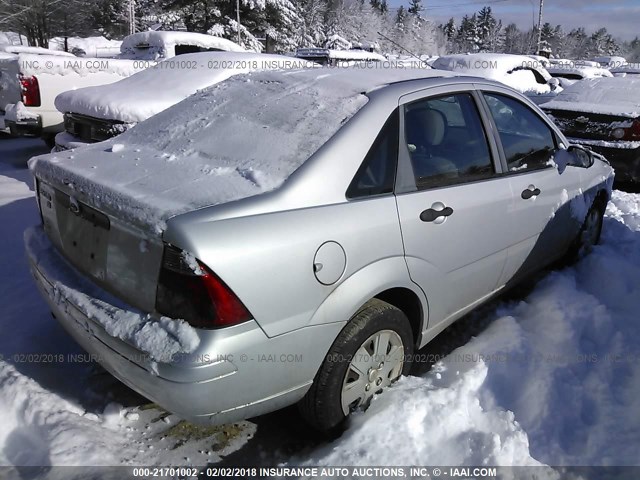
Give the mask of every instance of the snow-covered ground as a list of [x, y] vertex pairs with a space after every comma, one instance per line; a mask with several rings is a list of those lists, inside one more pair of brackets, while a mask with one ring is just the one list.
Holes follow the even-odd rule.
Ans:
[[236, 464], [413, 465], [640, 465], [640, 231], [640, 195], [616, 191], [607, 211], [602, 245], [574, 267], [551, 272], [525, 292], [514, 293], [485, 307], [459, 322], [420, 354], [427, 364], [443, 353], [447, 355], [430, 369], [418, 364], [415, 376], [401, 379], [390, 391], [375, 399], [369, 411], [355, 415], [347, 432], [332, 442], [322, 442], [305, 430], [293, 409], [228, 426], [213, 428], [194, 427], [156, 408], [96, 366], [50, 316], [31, 279], [23, 252], [23, 230], [39, 221], [26, 161], [32, 156], [47, 151], [38, 139], [0, 139], [0, 245], [2, 272], [0, 282], [0, 465], [201, 465], [218, 462]]

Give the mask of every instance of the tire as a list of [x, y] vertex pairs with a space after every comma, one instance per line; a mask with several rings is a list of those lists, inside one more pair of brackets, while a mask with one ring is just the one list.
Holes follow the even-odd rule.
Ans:
[[566, 256], [566, 259], [569, 264], [572, 264], [589, 254], [595, 245], [599, 243], [602, 230], [605, 207], [600, 199], [597, 197], [593, 204], [589, 210], [578, 234], [570, 246]]
[[[405, 314], [396, 307], [377, 299], [372, 299], [359, 309], [336, 338], [314, 379], [312, 386], [298, 405], [302, 416], [314, 429], [329, 435], [339, 434], [343, 429], [346, 418], [352, 411], [367, 408], [374, 394], [379, 393], [402, 375], [408, 374], [414, 349], [414, 339], [410, 324]], [[386, 341], [386, 352], [376, 351], [376, 345], [381, 348], [378, 340]], [[365, 375], [357, 374], [358, 368], [361, 372], [365, 367], [369, 367]]]
[[47, 134], [42, 136], [42, 140], [44, 141], [48, 148], [53, 149], [55, 146], [55, 134]]

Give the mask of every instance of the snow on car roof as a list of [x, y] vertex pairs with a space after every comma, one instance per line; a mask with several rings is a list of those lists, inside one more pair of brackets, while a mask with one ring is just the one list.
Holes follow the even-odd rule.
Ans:
[[547, 68], [548, 71], [552, 76], [557, 75], [577, 75], [583, 78], [611, 77], [612, 73], [607, 69], [599, 67], [575, 64], [558, 64]]
[[49, 49], [40, 47], [36, 47], [16, 45], [0, 45], [0, 50], [8, 53], [21, 54], [44, 55], [60, 56], [69, 57], [75, 57], [72, 53], [56, 50]]
[[232, 76], [257, 70], [292, 69], [312, 66], [312, 62], [279, 55], [258, 54], [251, 52], [203, 52], [182, 55], [178, 58], [167, 59], [154, 67], [142, 71], [117, 82], [107, 85], [88, 87], [62, 93], [55, 98], [55, 106], [62, 113], [73, 112], [93, 117], [130, 123], [142, 121], [175, 104], [199, 90], [220, 82]]
[[640, 78], [629, 77], [619, 78], [602, 77], [604, 78], [587, 79], [569, 86], [551, 101], [540, 106], [545, 109], [565, 110], [588, 113], [596, 113], [621, 116], [633, 118], [640, 115]]
[[393, 82], [418, 78], [453, 77], [452, 73], [429, 70], [348, 68], [336, 69], [318, 68], [309, 70], [285, 72], [258, 72], [236, 76], [197, 93], [132, 128], [117, 138], [76, 150], [36, 157], [29, 163], [34, 173], [44, 180], [60, 185], [64, 182], [88, 196], [88, 200], [97, 207], [116, 212], [124, 220], [151, 231], [160, 232], [165, 228], [165, 221], [172, 216], [206, 206], [219, 204], [260, 194], [277, 188], [368, 101], [364, 93]]
[[147, 45], [151, 47], [166, 48], [179, 44], [193, 45], [201, 48], [240, 52], [245, 51], [245, 49], [233, 42], [229, 40], [211, 35], [189, 32], [167, 31], [147, 31], [133, 34], [125, 37], [121, 45], [121, 51], [123, 54], [135, 51], [139, 45]]

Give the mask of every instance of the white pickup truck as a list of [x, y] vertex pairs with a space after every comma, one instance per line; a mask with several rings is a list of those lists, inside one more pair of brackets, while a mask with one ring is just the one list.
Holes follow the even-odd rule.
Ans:
[[123, 40], [120, 57], [114, 59], [77, 57], [67, 53], [32, 47], [21, 47], [17, 50], [0, 50], [0, 130], [8, 129], [12, 135], [39, 135], [53, 148], [55, 135], [64, 130], [63, 115], [55, 108], [54, 100], [60, 93], [78, 88], [110, 84], [151, 66], [158, 61], [185, 53], [205, 51], [245, 51], [242, 47], [228, 40], [208, 35], [186, 32], [149, 31], [132, 34]]

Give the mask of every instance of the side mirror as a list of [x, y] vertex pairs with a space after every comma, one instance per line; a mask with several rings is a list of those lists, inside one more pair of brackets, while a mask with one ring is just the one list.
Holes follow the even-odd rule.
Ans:
[[571, 145], [566, 149], [561, 148], [555, 151], [553, 158], [553, 160], [560, 174], [562, 174], [568, 166], [573, 166], [583, 168], [588, 168], [592, 166], [594, 162], [594, 159], [591, 151], [579, 145]]
[[561, 83], [559, 79], [555, 77], [553, 77], [547, 81], [547, 83], [550, 87], [551, 91], [553, 91], [557, 89], [560, 85]]

